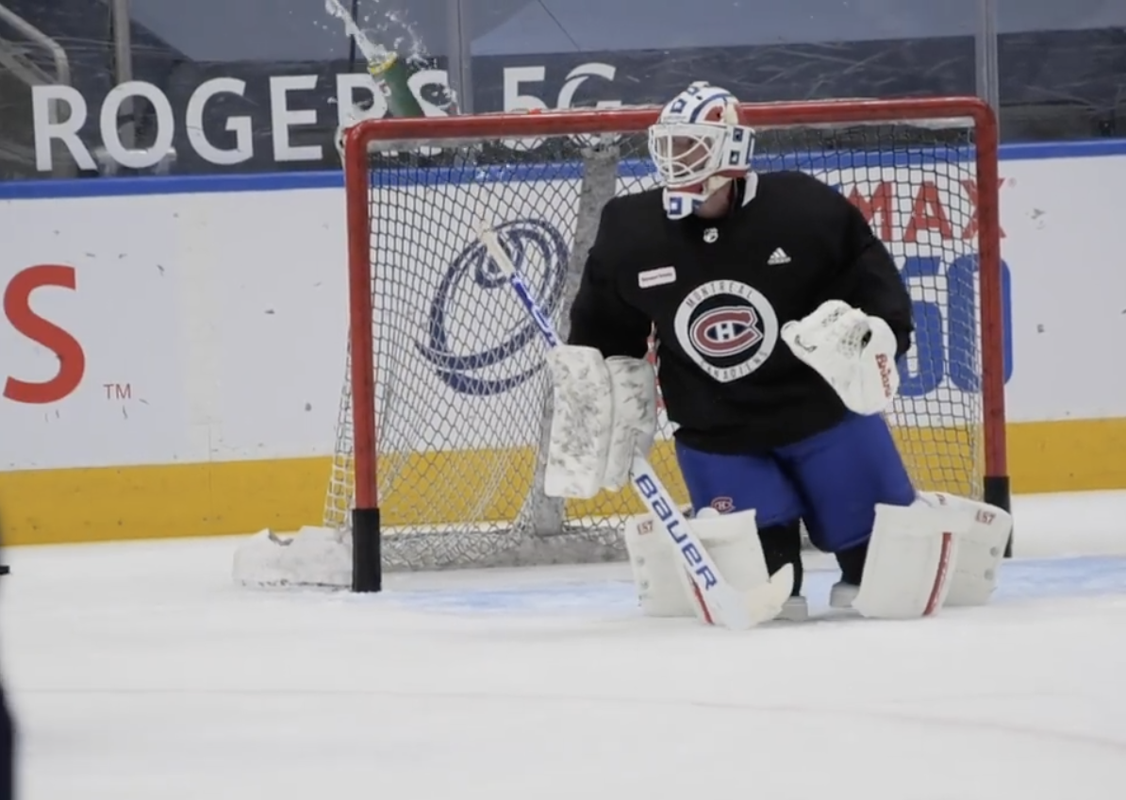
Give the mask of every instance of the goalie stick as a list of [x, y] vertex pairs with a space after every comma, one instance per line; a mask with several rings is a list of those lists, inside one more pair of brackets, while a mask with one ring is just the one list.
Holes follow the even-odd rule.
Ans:
[[[764, 584], [747, 591], [740, 591], [726, 581], [686, 518], [641, 452], [634, 450], [630, 472], [631, 483], [646, 506], [678, 551], [693, 585], [697, 599], [709, 618], [729, 629], [745, 630], [775, 618], [791, 594], [793, 583], [793, 566], [787, 563]], [[478, 237], [538, 327], [548, 348], [558, 347], [560, 343], [553, 324], [540, 306], [500, 242], [497, 232], [479, 220], [475, 228]]]

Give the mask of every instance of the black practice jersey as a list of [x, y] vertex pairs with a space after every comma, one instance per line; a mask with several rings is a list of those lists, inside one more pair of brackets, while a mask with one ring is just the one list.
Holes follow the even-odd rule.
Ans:
[[775, 172], [758, 175], [752, 200], [742, 202], [749, 182], [738, 181], [732, 210], [723, 218], [670, 220], [664, 213], [660, 189], [614, 198], [606, 204], [571, 312], [569, 343], [595, 347], [605, 355], [645, 356], [650, 332], [656, 336], [659, 382], [669, 418], [679, 426], [676, 436], [687, 446], [707, 452], [731, 453], [760, 451], [795, 442], [826, 429], [842, 419], [846, 410], [834, 390], [813, 370], [796, 358], [779, 336], [782, 324], [810, 315], [824, 300], [839, 299], [887, 322], [897, 336], [899, 357], [908, 350], [913, 329], [911, 299], [893, 260], [858, 209], [833, 188], [802, 172]]

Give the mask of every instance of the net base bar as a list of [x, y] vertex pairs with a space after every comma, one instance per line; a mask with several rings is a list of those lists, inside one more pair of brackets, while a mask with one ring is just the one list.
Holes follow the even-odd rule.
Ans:
[[377, 506], [365, 507], [358, 506], [352, 510], [352, 590], [356, 592], [380, 592], [382, 588], [383, 564], [380, 510]]

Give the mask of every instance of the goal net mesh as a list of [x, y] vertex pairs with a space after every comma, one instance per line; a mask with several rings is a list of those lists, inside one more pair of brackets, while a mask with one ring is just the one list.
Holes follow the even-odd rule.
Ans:
[[[594, 240], [602, 206], [610, 197], [656, 186], [643, 133], [468, 141], [452, 146], [423, 141], [370, 155], [370, 268], [374, 323], [369, 338], [353, 337], [351, 347], [373, 347], [375, 369], [377, 469], [386, 569], [409, 569], [611, 560], [624, 556], [621, 531], [625, 516], [644, 511], [628, 489], [584, 501], [561, 501], [542, 494], [543, 453], [550, 416], [550, 386], [539, 332], [474, 235], [477, 218], [497, 228], [540, 302], [563, 333], [586, 253]], [[914, 300], [916, 343], [901, 366], [902, 393], [887, 417], [918, 487], [981, 496], [983, 452], [975, 155], [972, 122], [937, 122], [760, 128], [755, 153], [756, 170], [804, 169], [837, 189], [861, 209], [893, 254]], [[325, 509], [325, 526], [347, 528], [354, 489], [352, 386], [347, 379], [342, 391], [333, 465]], [[674, 429], [662, 410], [660, 433], [650, 461], [679, 501], [688, 502], [671, 443]]]

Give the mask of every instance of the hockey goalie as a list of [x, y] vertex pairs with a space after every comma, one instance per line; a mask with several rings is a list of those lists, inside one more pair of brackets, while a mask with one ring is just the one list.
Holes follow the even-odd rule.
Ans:
[[[757, 173], [750, 167], [756, 132], [741, 123], [737, 99], [721, 87], [695, 82], [665, 106], [649, 132], [649, 150], [662, 184], [652, 190], [614, 198], [605, 206], [571, 311], [568, 341], [547, 357], [555, 386], [547, 490], [557, 497], [586, 497], [625, 485], [633, 448], [649, 452], [656, 424], [654, 370], [645, 360], [650, 332], [655, 333], [661, 388], [669, 419], [676, 424], [675, 451], [695, 514], [691, 524], [727, 580], [745, 590], [762, 583], [788, 563], [794, 570], [793, 592], [778, 617], [799, 621], [809, 613], [802, 591], [801, 522], [815, 547], [834, 555], [840, 570], [829, 604], [869, 617], [907, 619], [931, 615], [944, 606], [985, 604], [993, 592], [1013, 521], [1005, 510], [968, 498], [916, 490], [883, 417], [899, 389], [898, 361], [909, 351], [913, 332], [912, 301], [890, 254], [855, 207], [831, 187], [800, 171]], [[651, 615], [710, 615], [673, 556], [667, 537], [651, 535], [655, 520], [645, 516], [631, 520], [626, 537], [643, 610]]]

